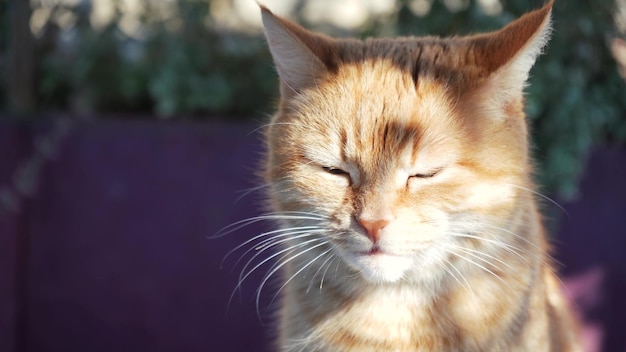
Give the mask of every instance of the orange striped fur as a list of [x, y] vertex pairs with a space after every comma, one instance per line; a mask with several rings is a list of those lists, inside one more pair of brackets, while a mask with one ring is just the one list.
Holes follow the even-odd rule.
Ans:
[[281, 82], [281, 102], [266, 131], [267, 154], [264, 175], [269, 188], [270, 205], [284, 234], [298, 233], [284, 239], [281, 259], [283, 282], [278, 345], [281, 351], [579, 351], [575, 330], [553, 270], [531, 175], [527, 123], [523, 108], [523, 90], [531, 68], [549, 38], [551, 3], [527, 14], [497, 32], [472, 36], [445, 38], [434, 37], [357, 40], [332, 38], [306, 30], [262, 7], [266, 36]]

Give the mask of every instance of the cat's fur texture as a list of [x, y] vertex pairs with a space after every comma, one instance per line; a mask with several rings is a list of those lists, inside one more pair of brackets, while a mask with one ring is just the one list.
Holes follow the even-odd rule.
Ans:
[[531, 68], [549, 38], [552, 2], [495, 32], [471, 36], [446, 38], [433, 37], [359, 40], [331, 38], [305, 29], [261, 7], [266, 36], [281, 82], [281, 102], [266, 131], [267, 154], [264, 175], [268, 186], [272, 218], [279, 218], [280, 228], [266, 244], [281, 244], [279, 267], [283, 270], [279, 349], [288, 351], [579, 351], [573, 324], [553, 270], [533, 184], [526, 118], [523, 109], [523, 90]]

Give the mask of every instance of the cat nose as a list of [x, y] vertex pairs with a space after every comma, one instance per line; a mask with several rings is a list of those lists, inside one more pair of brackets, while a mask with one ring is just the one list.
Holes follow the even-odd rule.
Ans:
[[358, 218], [357, 221], [365, 230], [368, 237], [373, 243], [377, 243], [380, 236], [380, 232], [383, 228], [389, 224], [390, 220], [381, 219], [372, 221], [361, 218]]

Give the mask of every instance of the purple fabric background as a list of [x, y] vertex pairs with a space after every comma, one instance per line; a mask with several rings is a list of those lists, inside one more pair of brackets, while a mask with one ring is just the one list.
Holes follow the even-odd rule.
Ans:
[[[231, 272], [236, 255], [221, 270], [220, 263], [228, 251], [262, 229], [264, 225], [258, 224], [219, 239], [206, 239], [224, 226], [259, 213], [263, 201], [255, 192], [236, 201], [242, 191], [258, 184], [253, 176], [260, 153], [259, 133], [251, 133], [257, 126], [233, 124], [131, 121], [98, 121], [76, 125], [62, 142], [57, 157], [46, 165], [39, 176], [39, 186], [35, 196], [23, 202], [18, 213], [0, 207], [0, 352], [77, 351], [268, 351], [272, 337], [272, 309], [262, 304], [263, 323], [259, 321], [253, 297], [264, 272], [253, 275], [227, 310], [229, 296], [237, 284], [238, 268]], [[565, 265], [564, 272], [570, 295], [593, 331], [585, 335], [591, 342], [604, 339], [604, 351], [626, 351], [625, 331], [626, 325], [626, 239], [624, 227], [626, 212], [626, 151], [603, 148], [593, 154], [582, 184], [581, 198], [576, 202], [564, 204], [571, 217], [562, 216], [557, 256]], [[0, 123], [0, 187], [9, 185], [19, 162], [30, 155], [32, 138], [46, 131], [46, 127]], [[273, 295], [271, 287], [265, 297]]]

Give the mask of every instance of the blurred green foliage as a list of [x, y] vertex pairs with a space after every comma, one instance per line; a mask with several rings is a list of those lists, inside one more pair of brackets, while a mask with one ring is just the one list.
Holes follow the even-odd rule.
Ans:
[[[50, 21], [38, 39], [38, 108], [77, 112], [131, 112], [156, 115], [162, 118], [181, 116], [201, 118], [254, 118], [272, 110], [277, 94], [277, 79], [269, 53], [261, 36], [217, 30], [209, 15], [210, 1], [180, 0], [174, 3], [182, 20], [178, 26], [169, 26], [167, 20], [150, 11], [150, 0], [142, 0], [146, 10], [140, 37], [130, 37], [120, 30], [121, 13], [118, 9], [112, 22], [103, 28], [94, 29], [89, 22], [90, 8], [81, 2], [74, 6], [56, 6], [53, 11], [70, 11], [77, 20], [71, 29], [62, 29]], [[534, 127], [535, 153], [539, 163], [540, 181], [546, 192], [567, 197], [575, 195], [577, 182], [586, 156], [595, 145], [611, 143], [623, 145], [626, 140], [626, 88], [609, 48], [609, 41], [620, 34], [614, 29], [614, 0], [566, 1], [556, 1], [554, 12], [554, 34], [547, 52], [533, 69], [527, 97], [527, 110]], [[502, 11], [496, 16], [487, 15], [475, 1], [460, 1], [464, 6], [451, 11], [444, 0], [434, 0], [428, 15], [421, 17], [410, 12], [410, 0], [398, 0], [395, 13], [369, 20], [360, 30], [360, 36], [385, 35], [462, 34], [497, 29], [531, 8], [527, 0], [504, 0]], [[308, 26], [336, 33], [346, 33], [327, 24], [304, 23]], [[305, 17], [299, 12], [303, 7], [300, 3], [290, 17], [301, 20]], [[6, 25], [1, 24], [0, 31], [7, 33]], [[6, 12], [6, 5], [0, 4], [0, 9]], [[6, 41], [0, 42], [4, 50]]]
[[[46, 47], [41, 54], [38, 96], [42, 109], [67, 110], [78, 112], [131, 112], [154, 113], [163, 118], [176, 116], [197, 117], [247, 117], [269, 111], [277, 83], [270, 56], [261, 37], [231, 32], [219, 32], [205, 23], [208, 16], [208, 2], [178, 1], [177, 11], [183, 19], [175, 30], [168, 28], [165, 21], [153, 18], [148, 5], [141, 38], [132, 38], [119, 29], [120, 13], [116, 13], [113, 21], [104, 28], [94, 30], [89, 21], [89, 9], [78, 6], [62, 8], [57, 6], [56, 11], [72, 11], [79, 19], [70, 31], [61, 35], [53, 23], [49, 23], [46, 32], [55, 34], [50, 39], [57, 42]], [[65, 46], [63, 41], [71, 42]]]

